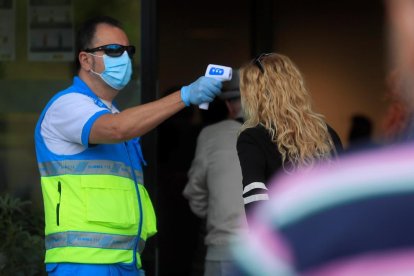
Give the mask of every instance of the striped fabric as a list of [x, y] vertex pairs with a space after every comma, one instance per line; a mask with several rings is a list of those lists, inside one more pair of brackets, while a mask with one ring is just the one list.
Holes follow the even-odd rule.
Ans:
[[265, 184], [261, 182], [252, 182], [244, 187], [243, 192], [244, 205], [254, 202], [260, 201], [269, 200], [268, 191], [268, 190]]
[[414, 145], [404, 145], [343, 158], [335, 167], [321, 166], [310, 172], [299, 173], [292, 176], [281, 175], [273, 180], [269, 194], [271, 199], [252, 214], [250, 233], [243, 238], [244, 242], [235, 246], [234, 254], [244, 268], [252, 275], [344, 275], [404, 275], [399, 273], [410, 272], [414, 276]]

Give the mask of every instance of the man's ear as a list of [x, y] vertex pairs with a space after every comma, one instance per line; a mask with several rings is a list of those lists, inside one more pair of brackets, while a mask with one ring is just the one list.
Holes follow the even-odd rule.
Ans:
[[232, 107], [229, 101], [227, 100], [223, 101], [225, 102], [226, 106], [230, 113], [232, 111]]
[[78, 57], [80, 64], [80, 68], [84, 70], [89, 72], [91, 70], [93, 62], [92, 57], [88, 54], [84, 52], [80, 52], [78, 56]]
[[228, 100], [223, 101], [225, 102], [228, 112], [228, 113], [230, 117], [234, 116], [234, 109], [232, 105], [229, 100]]

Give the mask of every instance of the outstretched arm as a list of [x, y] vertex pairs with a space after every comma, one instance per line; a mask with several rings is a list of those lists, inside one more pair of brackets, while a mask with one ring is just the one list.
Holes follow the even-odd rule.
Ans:
[[221, 82], [215, 79], [206, 77], [201, 77], [191, 84], [182, 88], [172, 94], [155, 101], [145, 104], [133, 107], [116, 114], [107, 114], [103, 115], [96, 120], [93, 125], [89, 137], [89, 144], [116, 143], [121, 142], [135, 137], [142, 136], [156, 127], [165, 120], [185, 107], [191, 104], [198, 105], [204, 102], [211, 102], [220, 92], [222, 87]]

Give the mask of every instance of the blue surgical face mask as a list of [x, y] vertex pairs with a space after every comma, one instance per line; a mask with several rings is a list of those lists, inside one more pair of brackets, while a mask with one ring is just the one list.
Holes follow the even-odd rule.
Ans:
[[92, 70], [91, 72], [101, 77], [108, 85], [117, 90], [121, 90], [127, 85], [131, 78], [132, 72], [132, 65], [131, 60], [128, 55], [126, 50], [121, 56], [117, 57], [112, 57], [105, 55], [101, 56], [90, 54], [98, 57], [103, 57], [103, 60], [105, 68], [102, 73], [98, 73]]

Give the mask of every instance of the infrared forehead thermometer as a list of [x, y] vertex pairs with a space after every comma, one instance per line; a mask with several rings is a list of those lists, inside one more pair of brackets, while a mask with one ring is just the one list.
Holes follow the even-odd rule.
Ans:
[[[209, 64], [206, 70], [205, 75], [207, 77], [209, 77], [214, 78], [223, 82], [224, 81], [228, 81], [232, 79], [232, 68], [230, 67], [223, 66], [221, 65]], [[207, 110], [209, 106], [209, 103], [203, 103], [199, 105], [199, 108], [202, 109]]]

